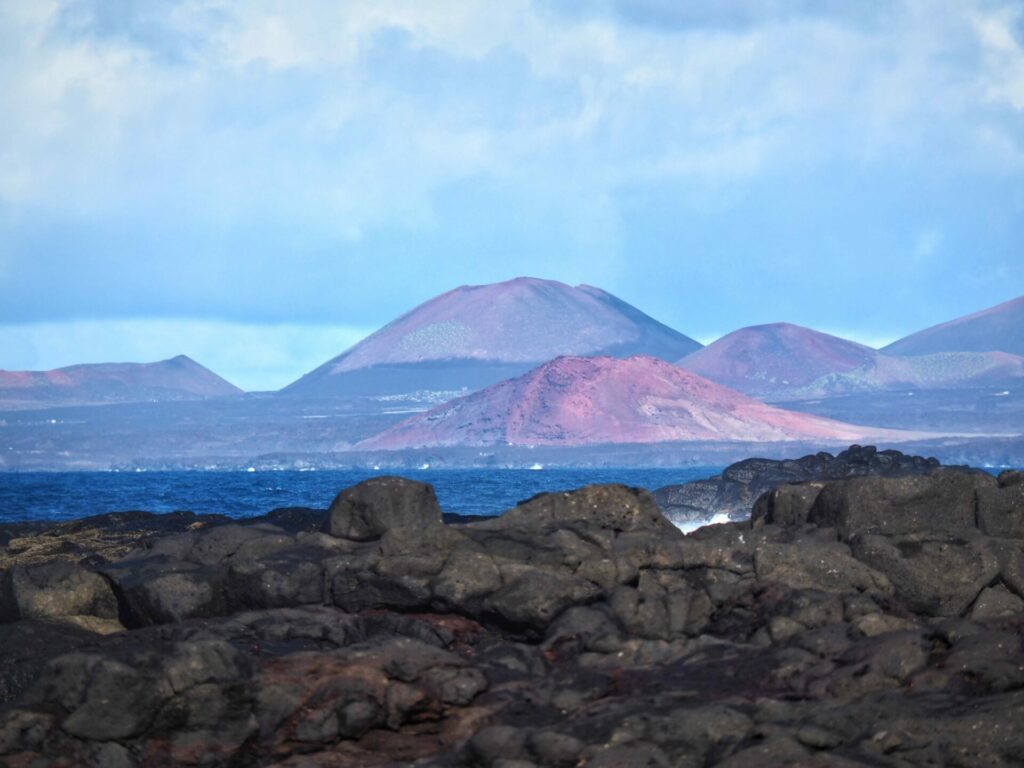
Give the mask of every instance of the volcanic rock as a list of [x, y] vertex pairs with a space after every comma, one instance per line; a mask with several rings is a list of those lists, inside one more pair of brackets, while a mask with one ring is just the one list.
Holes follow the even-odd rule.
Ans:
[[379, 538], [391, 528], [411, 526], [420, 527], [439, 524], [442, 520], [441, 511], [432, 486], [407, 480], [403, 478], [382, 476], [370, 479], [340, 493], [331, 504], [329, 511], [330, 525], [329, 530], [332, 535], [358, 541], [364, 541]]
[[[139, 546], [114, 561], [71, 565], [60, 559], [9, 568], [2, 578], [9, 610], [0, 625], [0, 762], [12, 765], [145, 765], [473, 766], [1018, 765], [1024, 750], [1024, 542], [1013, 523], [1023, 512], [1016, 473], [997, 479], [856, 448], [840, 457], [812, 457], [808, 464], [841, 477], [779, 487], [757, 505], [767, 511], [750, 522], [711, 526], [685, 536], [659, 514], [646, 491], [604, 485], [535, 497], [496, 519], [452, 525], [442, 522], [426, 486], [393, 477], [345, 491], [340, 536], [306, 528], [317, 515], [282, 513], [278, 518], [302, 522], [291, 532], [265, 521], [139, 533]], [[108, 583], [127, 630], [105, 636], [49, 618], [20, 618], [22, 606], [59, 605], [47, 616], [111, 605], [86, 599], [92, 581], [82, 571]], [[748, 490], [775, 467], [746, 463], [731, 475]], [[931, 471], [894, 477], [845, 475], [880, 470], [881, 466]], [[73, 586], [66, 606], [56, 598], [63, 583]], [[110, 526], [121, 547], [126, 532]]]
[[670, 527], [651, 496], [646, 490], [617, 485], [591, 485], [572, 492], [541, 493], [519, 504], [491, 522], [491, 526], [506, 527], [539, 527], [561, 525], [575, 521], [599, 528], [617, 532], [637, 530], [666, 531]]
[[808, 515], [809, 521], [821, 526], [835, 528], [842, 539], [848, 540], [855, 535], [885, 534], [890, 536], [911, 534], [924, 531], [952, 536], [962, 536], [975, 529], [978, 492], [996, 487], [996, 480], [990, 476], [969, 474], [955, 470], [937, 469], [927, 475], [895, 477], [861, 476], [831, 483], [818, 494]]
[[[853, 445], [834, 456], [826, 451], [796, 459], [776, 460], [755, 458], [743, 460], [727, 467], [720, 476], [664, 487], [655, 491], [653, 495], [661, 511], [676, 524], [689, 525], [721, 515], [736, 520], [748, 519], [758, 497], [775, 487], [818, 480], [822, 481], [861, 476], [903, 476], [930, 472], [939, 467], [937, 459], [908, 455], [892, 449], [879, 451], [873, 446]], [[815, 486], [805, 486], [796, 491], [780, 490], [786, 499], [780, 503], [794, 505], [797, 494], [812, 504], [816, 497]], [[805, 514], [811, 506], [801, 504], [792, 514]], [[765, 499], [764, 504], [775, 505], [775, 499]], [[768, 514], [767, 505], [760, 514]]]
[[110, 586], [98, 573], [60, 560], [29, 567], [16, 567], [8, 571], [0, 571], [0, 622], [21, 619], [62, 619], [66, 621], [91, 624], [95, 627], [102, 626], [102, 621], [89, 621], [93, 619], [110, 620], [109, 628], [115, 631], [123, 628], [117, 623], [118, 605]]

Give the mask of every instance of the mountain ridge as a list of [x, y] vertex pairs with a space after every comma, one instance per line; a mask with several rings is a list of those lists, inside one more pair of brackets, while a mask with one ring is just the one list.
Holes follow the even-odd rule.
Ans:
[[882, 348], [883, 353], [894, 355], [918, 355], [942, 352], [980, 352], [999, 351], [1024, 356], [1024, 295], [981, 310], [917, 331]]
[[753, 396], [770, 396], [783, 389], [805, 386], [825, 375], [853, 370], [872, 361], [878, 353], [865, 345], [798, 325], [781, 322], [750, 326], [738, 329], [677, 361], [677, 365], [718, 383]]
[[646, 315], [642, 311], [602, 289], [583, 284], [574, 288], [558, 281], [521, 277], [498, 283], [461, 286], [434, 297], [403, 314], [346, 351], [322, 364], [282, 390], [291, 394], [332, 394], [347, 391], [377, 376], [379, 387], [422, 389], [418, 374], [432, 367], [431, 388], [453, 390], [483, 386], [526, 371], [560, 355], [608, 355], [622, 357], [643, 353], [672, 361], [701, 347], [699, 343]]
[[840, 396], [855, 393], [904, 389], [977, 389], [994, 386], [1005, 386], [1024, 381], [1024, 357], [1000, 351], [978, 352], [946, 352], [923, 355], [898, 356], [878, 351], [859, 343], [791, 323], [773, 323], [738, 329], [680, 360], [677, 364], [715, 382], [758, 398], [776, 402], [813, 397]]
[[14, 371], [0, 370], [0, 404], [6, 407], [25, 407], [67, 404], [94, 404], [201, 399], [242, 394], [242, 390], [184, 354], [147, 364], [131, 362], [80, 364], [42, 371]]

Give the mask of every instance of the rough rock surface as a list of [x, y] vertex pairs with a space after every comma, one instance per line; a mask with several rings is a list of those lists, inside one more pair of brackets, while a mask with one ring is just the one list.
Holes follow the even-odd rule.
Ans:
[[[1000, 475], [941, 471], [922, 475], [824, 480], [778, 488], [759, 500], [752, 521], [707, 527], [688, 537], [666, 521], [645, 491], [609, 485], [535, 497], [499, 518], [455, 524], [441, 521], [423, 485], [398, 479], [349, 489], [342, 497], [401, 507], [374, 515], [373, 537], [311, 510], [286, 510], [247, 525], [217, 521], [197, 526], [137, 521], [146, 530], [122, 556], [71, 561], [59, 554], [6, 567], [0, 585], [0, 764], [15, 766], [572, 766], [1019, 766], [1024, 744], [1024, 547], [1020, 472]], [[112, 609], [126, 630], [105, 635], [70, 616], [109, 621]], [[105, 522], [95, 519], [83, 528], [98, 542]], [[124, 547], [123, 520], [110, 524], [111, 537]]]
[[858, 476], [898, 476], [926, 473], [940, 467], [937, 459], [908, 455], [896, 450], [878, 451], [875, 447], [854, 445], [836, 455], [821, 452], [796, 459], [779, 460], [752, 458], [729, 465], [720, 476], [660, 488], [652, 494], [664, 514], [675, 523], [685, 525], [696, 521], [707, 520], [716, 515], [726, 515], [733, 520], [744, 520], [750, 517], [754, 501], [768, 490], [785, 484], [832, 480]]
[[390, 528], [409, 526], [429, 526], [441, 523], [442, 515], [432, 486], [396, 477], [382, 476], [370, 479], [340, 493], [333, 502], [328, 512], [330, 517], [329, 531], [332, 535], [353, 540], [365, 541], [379, 538]]

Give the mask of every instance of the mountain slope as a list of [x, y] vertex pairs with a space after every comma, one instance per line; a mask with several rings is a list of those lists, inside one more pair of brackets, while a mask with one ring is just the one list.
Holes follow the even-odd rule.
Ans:
[[883, 348], [884, 353], [894, 355], [922, 355], [943, 352], [977, 352], [998, 351], [1024, 356], [1024, 295], [1017, 298], [964, 317], [931, 327], [905, 337]]
[[425, 389], [446, 390], [475, 389], [518, 374], [559, 355], [609, 355], [620, 358], [641, 353], [672, 361], [701, 347], [698, 343], [658, 322], [605, 291], [586, 285], [571, 287], [560, 282], [530, 278], [519, 278], [505, 282], [478, 286], [464, 286], [435, 297], [403, 315], [343, 353], [285, 388], [286, 393], [312, 395], [339, 394], [389, 394]]
[[626, 359], [562, 357], [549, 362], [520, 377], [455, 400], [411, 418], [357, 445], [361, 449], [398, 449], [435, 446], [532, 445], [576, 445], [681, 441], [779, 441], [804, 439], [846, 441], [880, 438], [893, 440], [910, 439], [910, 434], [856, 426], [774, 408], [656, 358], [637, 356]]
[[771, 397], [808, 384], [825, 375], [849, 371], [872, 362], [878, 353], [869, 347], [831, 335], [788, 323], [775, 323], [739, 329], [678, 361], [678, 365], [722, 385], [754, 396]]
[[864, 365], [846, 372], [828, 374], [789, 394], [793, 397], [819, 397], [891, 390], [969, 390], [994, 387], [1017, 386], [1024, 382], [1024, 357], [1000, 352], [948, 352], [925, 355], [901, 357], [880, 354]]
[[117, 363], [85, 364], [45, 371], [0, 371], [0, 407], [32, 407], [153, 401], [193, 400], [241, 394], [241, 390], [186, 356], [181, 355], [167, 360], [151, 363]]

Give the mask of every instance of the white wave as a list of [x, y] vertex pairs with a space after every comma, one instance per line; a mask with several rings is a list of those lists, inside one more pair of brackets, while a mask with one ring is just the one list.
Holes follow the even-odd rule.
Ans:
[[676, 526], [684, 533], [691, 533], [705, 526], [729, 523], [731, 518], [725, 513], [718, 513], [709, 518], [702, 518], [694, 520], [684, 521], [673, 521]]

